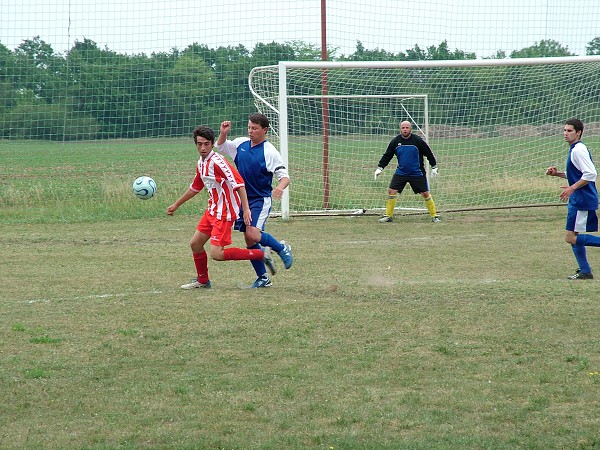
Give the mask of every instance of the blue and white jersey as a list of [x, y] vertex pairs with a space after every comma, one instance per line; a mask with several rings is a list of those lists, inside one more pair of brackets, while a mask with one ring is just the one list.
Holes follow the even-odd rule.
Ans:
[[258, 198], [270, 197], [272, 193], [273, 174], [280, 180], [283, 178], [289, 178], [288, 172], [283, 162], [281, 155], [273, 145], [266, 140], [251, 148], [251, 140], [247, 137], [241, 137], [233, 140], [227, 140], [222, 144], [217, 146], [219, 152], [232, 158], [245, 183], [246, 192], [249, 199]]
[[589, 211], [598, 209], [598, 194], [595, 182], [597, 177], [597, 172], [590, 153], [586, 146], [580, 140], [570, 146], [569, 152], [566, 163], [566, 174], [569, 185], [572, 185], [581, 179], [588, 181], [588, 184], [574, 191], [569, 198], [569, 205], [575, 209]]

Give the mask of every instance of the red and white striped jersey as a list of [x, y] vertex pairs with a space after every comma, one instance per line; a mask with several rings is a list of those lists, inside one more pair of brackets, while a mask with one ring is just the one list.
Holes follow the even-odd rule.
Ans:
[[196, 169], [196, 175], [189, 189], [199, 193], [205, 187], [209, 194], [208, 205], [207, 209], [209, 214], [220, 220], [234, 221], [239, 215], [241, 203], [237, 188], [244, 186], [244, 182], [241, 176], [237, 171], [221, 154], [211, 151], [205, 159], [199, 159]]

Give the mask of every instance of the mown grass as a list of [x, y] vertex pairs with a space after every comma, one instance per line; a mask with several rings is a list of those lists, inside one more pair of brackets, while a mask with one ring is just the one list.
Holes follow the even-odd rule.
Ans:
[[[4, 141], [0, 144], [0, 223], [59, 223], [120, 220], [155, 217], [163, 212], [166, 201], [174, 201], [187, 187], [193, 177], [198, 154], [190, 138], [70, 142]], [[530, 140], [522, 139], [508, 140], [497, 138], [436, 140], [434, 149], [440, 162], [441, 176], [431, 182], [431, 190], [440, 211], [449, 210], [556, 203], [558, 196], [558, 180], [545, 176], [544, 171], [551, 164], [562, 166], [567, 149], [558, 137], [544, 137]], [[329, 210], [348, 210], [364, 209], [381, 213], [385, 204], [386, 190], [396, 162], [392, 162], [378, 181], [373, 181], [373, 173], [390, 137], [353, 135], [351, 141], [345, 136], [332, 137], [329, 156], [328, 190], [325, 196], [322, 148], [319, 135], [294, 139], [289, 159], [292, 182], [290, 189], [290, 208], [292, 212], [323, 210], [327, 199]], [[159, 196], [163, 201], [139, 201], [131, 195], [131, 184], [140, 175], [150, 175], [157, 183]], [[413, 195], [408, 190], [399, 197], [398, 208], [423, 209], [422, 197]], [[590, 136], [588, 142], [593, 152], [598, 148], [598, 137]], [[182, 212], [190, 214], [197, 210], [184, 204]], [[275, 210], [281, 206], [275, 201]]]
[[2, 178], [0, 189], [1, 221], [6, 223], [61, 222], [109, 220], [151, 217], [162, 211], [162, 205], [152, 201], [139, 201], [131, 194], [131, 185], [137, 176], [150, 175], [156, 180], [162, 199], [175, 199], [186, 189], [194, 175], [194, 169], [198, 156], [190, 139], [89, 141], [84, 142], [62, 143], [34, 141], [4, 142], [0, 150]]
[[[244, 288], [254, 279], [248, 262], [209, 263], [214, 288], [209, 291], [182, 291], [178, 286], [194, 274], [187, 244], [198, 215], [164, 216], [165, 200], [157, 196], [160, 212], [152, 218], [70, 223], [0, 224], [0, 341], [0, 448], [236, 448], [419, 449], [442, 448], [597, 448], [600, 444], [600, 342], [598, 328], [598, 282], [571, 282], [564, 279], [576, 266], [563, 237], [564, 208], [445, 214], [443, 223], [433, 226], [425, 216], [406, 216], [390, 224], [379, 224], [375, 217], [270, 219], [269, 231], [292, 244], [296, 260], [289, 271], [280, 270], [271, 289], [252, 291]], [[592, 268], [600, 267], [600, 252], [588, 251]], [[205, 202], [194, 200], [191, 206], [200, 209]], [[240, 246], [243, 238], [236, 233], [233, 241]]]

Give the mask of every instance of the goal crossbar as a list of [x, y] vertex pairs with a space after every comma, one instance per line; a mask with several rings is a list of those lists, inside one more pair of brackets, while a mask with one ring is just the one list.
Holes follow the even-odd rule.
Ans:
[[468, 67], [519, 66], [566, 64], [600, 61], [600, 55], [592, 55], [588, 56], [548, 57], [526, 58], [496, 59], [447, 60], [428, 60], [406, 61], [281, 61], [277, 67], [294, 68], [309, 68], [316, 69], [339, 68], [375, 68], [379, 69], [402, 68]]

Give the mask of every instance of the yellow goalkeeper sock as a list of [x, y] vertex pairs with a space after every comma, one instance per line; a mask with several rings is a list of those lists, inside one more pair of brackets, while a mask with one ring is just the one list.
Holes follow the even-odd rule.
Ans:
[[435, 203], [431, 195], [424, 199], [425, 200], [425, 204], [429, 212], [429, 213], [432, 218], [437, 216], [437, 213]]
[[386, 216], [391, 217], [393, 217], [394, 210], [397, 199], [397, 195], [388, 195], [388, 197], [386, 203]]

